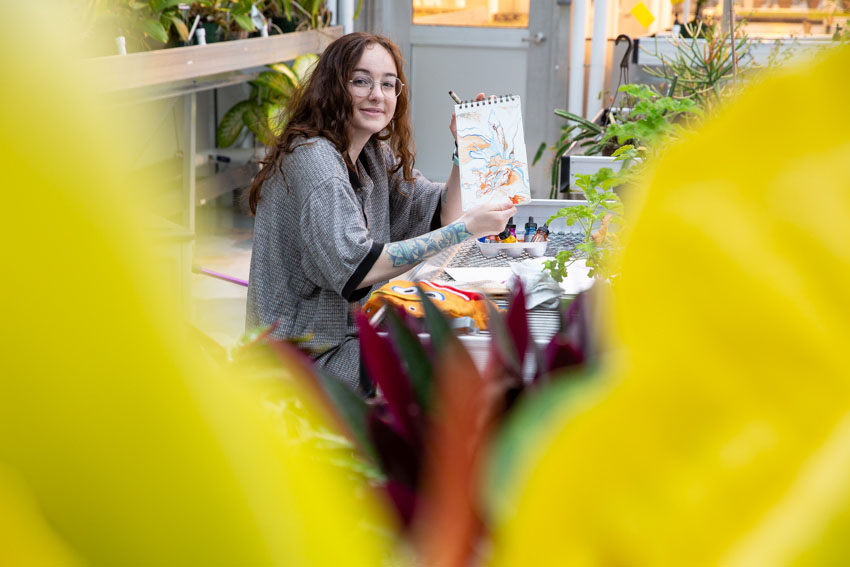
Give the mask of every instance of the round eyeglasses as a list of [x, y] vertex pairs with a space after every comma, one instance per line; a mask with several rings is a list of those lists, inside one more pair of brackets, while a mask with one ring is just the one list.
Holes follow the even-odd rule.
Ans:
[[[352, 92], [359, 96], [369, 96], [376, 82], [370, 76], [356, 76], [348, 81], [351, 86]], [[379, 84], [382, 94], [386, 97], [396, 98], [400, 95], [404, 84], [396, 77], [383, 79]]]

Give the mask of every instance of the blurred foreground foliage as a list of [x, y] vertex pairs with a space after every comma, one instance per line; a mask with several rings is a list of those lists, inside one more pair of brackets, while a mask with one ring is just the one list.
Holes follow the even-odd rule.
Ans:
[[[321, 443], [325, 459], [343, 468], [364, 485], [381, 491], [393, 505], [412, 552], [425, 564], [461, 564], [483, 560], [482, 542], [487, 542], [485, 498], [482, 492], [483, 463], [493, 444], [493, 436], [502, 426], [517, 401], [584, 366], [597, 355], [591, 335], [590, 295], [580, 294], [562, 312], [561, 329], [541, 351], [531, 339], [522, 287], [518, 287], [504, 314], [491, 307], [487, 325], [492, 335], [487, 365], [479, 370], [441, 312], [420, 288], [427, 342], [416, 335], [423, 323], [408, 316], [404, 309], [387, 304], [385, 323], [376, 330], [361, 313], [358, 317], [362, 357], [369, 376], [377, 387], [377, 396], [366, 401], [341, 381], [312, 366], [308, 353], [298, 350], [306, 341], [274, 339], [273, 328], [251, 335], [225, 357], [221, 348], [208, 342], [206, 350], [219, 360], [228, 359], [232, 365], [255, 367], [240, 374], [257, 378], [267, 376], [300, 385], [296, 392], [309, 392], [314, 405], [324, 408], [334, 431], [319, 430], [299, 416], [300, 398], [271, 398], [267, 403], [286, 430], [298, 430], [295, 436], [304, 444]], [[518, 462], [502, 459], [496, 478], [511, 479]], [[269, 359], [270, 354], [279, 361], [261, 371], [255, 362]]]
[[[337, 437], [346, 425], [317, 401], [323, 393], [297, 377], [310, 368], [293, 348], [243, 372], [237, 365], [218, 370], [180, 321], [129, 187], [115, 188], [115, 142], [90, 90], [79, 82], [72, 50], [56, 42], [58, 30], [35, 44], [19, 21], [36, 21], [54, 31], [58, 21], [73, 21], [57, 6], [16, 3], [0, 26], [7, 73], [32, 88], [0, 90], [0, 175], [9, 200], [2, 230], [7, 246], [2, 361], [0, 365], [0, 565], [108, 564], [382, 565], [414, 560], [460, 566], [475, 561], [499, 565], [708, 563], [737, 565], [846, 564], [850, 559], [846, 534], [850, 525], [850, 391], [844, 347], [850, 340], [850, 169], [849, 107], [837, 105], [830, 123], [818, 119], [814, 103], [826, 93], [849, 92], [850, 47], [840, 46], [809, 66], [779, 71], [751, 88], [694, 136], [670, 148], [648, 173], [649, 185], [626, 243], [621, 278], [604, 308], [610, 347], [593, 370], [597, 378], [553, 382], [517, 404], [507, 427], [496, 433], [488, 416], [509, 404], [516, 382], [487, 382], [452, 336], [432, 328], [433, 340], [443, 340], [433, 365], [430, 401], [439, 412], [422, 441], [421, 505], [404, 533], [375, 485], [398, 477], [334, 460], [359, 439]], [[419, 426], [407, 403], [428, 388], [405, 388], [375, 375], [386, 397], [386, 412], [366, 421], [368, 426], [415, 443]], [[505, 316], [508, 333], [495, 335], [517, 354], [524, 309]], [[499, 371], [515, 380], [517, 366], [508, 353]], [[291, 400], [297, 404], [276, 403], [277, 421], [260, 409], [270, 400]], [[419, 556], [398, 542], [400, 533], [411, 534]], [[481, 475], [486, 469], [489, 499], [481, 506]], [[481, 442], [496, 435], [495, 449], [484, 456]], [[818, 206], [799, 206], [801, 190]], [[284, 370], [294, 379], [263, 378]]]
[[[379, 565], [395, 553], [372, 527], [393, 534], [395, 525], [380, 499], [360, 490], [361, 485], [318, 457], [315, 445], [298, 446], [260, 408], [263, 390], [231, 369], [221, 370], [200, 355], [195, 337], [186, 332], [161, 241], [151, 233], [141, 196], [146, 193], [115, 167], [127, 162], [115, 134], [134, 135], [119, 128], [109, 108], [99, 102], [96, 84], [86, 82], [76, 45], [62, 32], [76, 21], [66, 2], [16, 3], [8, 7], [0, 26], [0, 45], [7, 54], [3, 70], [21, 86], [0, 91], [0, 174], [9, 212], [1, 226], [10, 273], [3, 280], [3, 342], [0, 360], [0, 565]], [[318, 422], [322, 417], [305, 402], [301, 413]], [[39, 41], [21, 21], [39, 22]]]
[[[850, 48], [839, 47], [794, 67], [778, 69], [760, 78], [693, 135], [667, 148], [660, 160], [650, 165], [643, 190], [630, 205], [636, 213], [625, 240], [621, 277], [614, 288], [612, 361], [592, 394], [565, 399], [538, 459], [527, 464], [527, 476], [503, 497], [505, 512], [496, 523], [494, 553], [497, 565], [605, 564], [836, 565], [850, 561], [850, 548], [844, 535], [850, 525], [850, 380], [844, 346], [850, 339], [850, 170], [850, 128], [850, 106], [840, 105], [828, 122], [819, 118], [818, 103], [824, 94], [850, 91]], [[800, 191], [818, 203], [813, 207], [800, 206]]]

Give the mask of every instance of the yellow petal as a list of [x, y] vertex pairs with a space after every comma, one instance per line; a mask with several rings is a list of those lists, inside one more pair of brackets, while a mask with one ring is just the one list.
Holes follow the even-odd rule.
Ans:
[[626, 248], [616, 302], [613, 352], [591, 394], [563, 408], [559, 429], [536, 462], [529, 464], [526, 481], [512, 489], [518, 504], [499, 521], [494, 557], [496, 565], [647, 565], [846, 564], [850, 558], [847, 530], [850, 526], [850, 376], [846, 355], [850, 332], [850, 105], [834, 104], [828, 122], [819, 114], [827, 93], [850, 93], [850, 47], [838, 47], [799, 67], [760, 80], [684, 142], [668, 150], [651, 174], [645, 196], [630, 209], [640, 211]]
[[[64, 13], [56, 2], [46, 11], [41, 4], [19, 2], [0, 21], [0, 46], [6, 54], [4, 71], [16, 84], [0, 90], [0, 177], [4, 191], [3, 345], [0, 355], [0, 465], [21, 479], [54, 536], [86, 565], [378, 565], [387, 554], [387, 540], [374, 533], [393, 533], [381, 504], [364, 487], [315, 458], [308, 449], [297, 450], [266, 415], [254, 391], [246, 387], [253, 376], [225, 376], [200, 356], [176, 310], [164, 248], [154, 249], [144, 195], [150, 188], [135, 184], [124, 164], [144, 164], [145, 156], [129, 153], [142, 130], [126, 127], [134, 117], [138, 125], [162, 123], [161, 117], [147, 115], [145, 104], [115, 108], [101, 102], [75, 60], [74, 16]], [[30, 537], [34, 522], [3, 519], [13, 537], [35, 555], [45, 538]], [[34, 41], [22, 21], [39, 22], [39, 41]]]

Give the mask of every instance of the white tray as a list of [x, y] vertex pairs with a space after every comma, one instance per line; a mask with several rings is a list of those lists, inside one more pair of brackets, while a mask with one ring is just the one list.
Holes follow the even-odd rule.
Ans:
[[548, 243], [547, 241], [537, 242], [527, 242], [519, 241], [515, 243], [501, 243], [483, 242], [475, 240], [482, 254], [487, 257], [494, 257], [503, 252], [510, 257], [521, 257], [523, 250], [527, 251], [530, 256], [537, 257], [543, 256], [546, 250]]

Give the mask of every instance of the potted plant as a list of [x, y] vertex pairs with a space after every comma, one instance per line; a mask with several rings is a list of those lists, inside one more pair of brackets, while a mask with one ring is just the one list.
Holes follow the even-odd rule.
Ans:
[[254, 3], [250, 0], [231, 0], [227, 2], [226, 13], [227, 13], [225, 30], [228, 39], [243, 39], [247, 38], [249, 34], [258, 28], [252, 15], [252, 10]]
[[[425, 564], [440, 564], [430, 555], [454, 547], [451, 554], [468, 559], [456, 564], [473, 564], [479, 539], [486, 537], [482, 524], [484, 504], [478, 498], [457, 499], [457, 490], [476, 495], [486, 451], [492, 445], [493, 435], [505, 422], [521, 396], [561, 380], [596, 360], [588, 328], [592, 321], [586, 294], [581, 294], [561, 310], [561, 327], [540, 352], [530, 333], [524, 293], [518, 287], [506, 312], [489, 311], [488, 326], [493, 337], [488, 365], [480, 371], [442, 313], [421, 289], [419, 295], [425, 315], [423, 325], [430, 337], [424, 342], [418, 334], [419, 328], [403, 308], [387, 305], [383, 326], [375, 328], [362, 312], [357, 317], [364, 368], [377, 388], [377, 395], [367, 402], [339, 380], [312, 366], [299, 350], [304, 346], [299, 338], [284, 341], [270, 336], [271, 329], [253, 331], [227, 356], [217, 344], [208, 346], [216, 359], [239, 365], [257, 364], [273, 355], [280, 363], [283, 379], [302, 383], [303, 388], [331, 417], [337, 431], [315, 430], [297, 414], [297, 400], [269, 399], [266, 404], [305, 444], [319, 440], [327, 449], [327, 457], [385, 494], [396, 510], [400, 523]], [[431, 549], [418, 537], [421, 527], [432, 531], [441, 550]], [[532, 362], [535, 371], [530, 381], [523, 380], [523, 360]], [[454, 514], [450, 522], [433, 514]], [[252, 375], [269, 376], [269, 371], [252, 371]]]
[[[629, 143], [637, 149], [639, 158], [660, 138], [676, 135], [677, 124], [688, 121], [690, 116], [708, 112], [729, 93], [739, 78], [744, 80], [757, 66], [751, 52], [753, 43], [738, 24], [734, 32], [721, 32], [718, 26], [697, 21], [695, 25], [685, 25], [686, 36], [700, 39], [671, 38], [672, 53], [660, 49], [656, 37], [655, 52], [651, 53], [641, 45], [641, 49], [656, 59], [657, 67], [643, 66], [648, 74], [665, 80], [666, 95], [641, 85], [624, 85], [617, 91], [626, 94], [627, 107], [605, 109], [591, 121], [564, 110], [555, 110], [556, 115], [567, 120], [559, 140], [552, 148], [555, 154], [552, 166], [550, 198], [557, 198], [559, 192], [576, 191], [576, 174], [591, 174], [603, 167], [618, 167], [618, 161], [609, 156], [624, 143]], [[534, 159], [535, 164], [542, 156], [546, 145], [542, 143]]]
[[[629, 143], [634, 149], [632, 157], [638, 160], [643, 160], [659, 140], [676, 136], [692, 117], [699, 115], [701, 111], [693, 100], [662, 95], [645, 85], [630, 84], [621, 86], [619, 90], [629, 102], [630, 107], [605, 109], [594, 122], [564, 110], [556, 109], [554, 114], [569, 121], [562, 128], [561, 139], [553, 146], [554, 156], [551, 171], [550, 198], [557, 198], [559, 193], [578, 189], [575, 180], [578, 175], [590, 175], [604, 167], [619, 169], [623, 161], [617, 159], [618, 149]], [[534, 159], [534, 164], [541, 159], [546, 144], [541, 144]]]
[[200, 24], [205, 28], [208, 43], [223, 39], [230, 40], [243, 39], [263, 25], [265, 21], [260, 12], [254, 8], [254, 3], [249, 0], [198, 0], [190, 5], [188, 21], [193, 22], [195, 17], [201, 17]]
[[[576, 174], [576, 185], [587, 203], [563, 208], [545, 222], [550, 225], [557, 219], [563, 218], [568, 226], [579, 225], [583, 240], [572, 249], [559, 251], [554, 258], [544, 262], [544, 268], [556, 281], [561, 282], [567, 275], [569, 266], [582, 259], [589, 269], [588, 276], [611, 282], [615, 281], [618, 274], [617, 261], [622, 248], [617, 233], [624, 221], [622, 201], [613, 189], [622, 184], [633, 172], [627, 166], [614, 170], [605, 166], [590, 174]], [[635, 151], [631, 145], [625, 145], [615, 151], [613, 158], [623, 163], [630, 157], [634, 157]]]
[[652, 57], [657, 64], [643, 66], [644, 71], [652, 76], [660, 78], [673, 85], [669, 95], [679, 98], [687, 98], [693, 100], [702, 108], [709, 111], [726, 96], [732, 87], [757, 67], [752, 54], [753, 42], [744, 31], [740, 21], [733, 32], [720, 30], [716, 24], [706, 24], [700, 21], [693, 25], [689, 24], [683, 27], [687, 32], [688, 38], [671, 38], [672, 51], [663, 49], [664, 45], [655, 38], [654, 49], [650, 51], [641, 45], [641, 49]]
[[297, 13], [293, 16], [291, 8], [291, 2], [282, 0], [265, 0], [258, 5], [262, 13], [269, 23], [269, 30], [270, 34], [282, 34], [297, 31], [300, 21]]
[[[562, 217], [568, 226], [578, 224], [584, 239], [574, 249], [560, 252], [554, 259], [546, 262], [545, 267], [557, 282], [567, 275], [568, 266], [582, 259], [590, 270], [589, 275], [609, 281], [616, 280], [620, 244], [617, 234], [624, 221], [622, 203], [615, 189], [626, 184], [640, 175], [647, 160], [656, 157], [666, 144], [680, 137], [691, 125], [692, 119], [703, 114], [695, 101], [688, 98], [678, 99], [658, 94], [648, 86], [631, 84], [619, 88], [633, 104], [627, 112], [610, 113], [604, 130], [600, 127], [600, 136], [592, 141], [595, 147], [617, 146], [610, 157], [595, 157], [600, 160], [609, 160], [613, 167], [600, 162], [595, 170], [583, 173], [572, 172], [576, 189], [587, 203], [562, 209], [547, 220], [547, 224]], [[553, 166], [553, 194], [561, 187], [559, 181], [555, 176], [561, 173], [560, 162]]]
[[226, 148], [234, 144], [244, 130], [251, 131], [262, 144], [271, 145], [282, 130], [285, 124], [280, 117], [293, 92], [309, 75], [318, 59], [317, 54], [304, 54], [295, 59], [291, 66], [284, 63], [270, 65], [268, 70], [260, 73], [255, 80], [249, 82], [252, 90], [247, 98], [234, 104], [223, 116], [217, 128], [217, 140], [219, 147]]
[[[265, 17], [271, 22], [272, 29], [277, 28], [278, 33], [286, 33], [292, 31], [304, 31], [312, 29], [319, 29], [330, 25], [331, 19], [331, 13], [327, 8], [325, 0], [262, 0], [256, 4]], [[362, 6], [362, 0], [358, 0], [353, 19], [358, 18]]]
[[180, 8], [181, 2], [174, 0], [109, 0], [98, 8], [98, 18], [101, 24], [113, 30], [109, 35], [125, 37], [128, 51], [141, 51], [161, 48], [167, 45], [172, 37], [184, 42], [188, 41], [189, 31]]
[[226, 31], [229, 25], [228, 13], [223, 4], [220, 0], [199, 0], [191, 4], [187, 17], [188, 22], [194, 22], [195, 18], [199, 18], [198, 26], [204, 28], [206, 43], [215, 43], [226, 39]]

